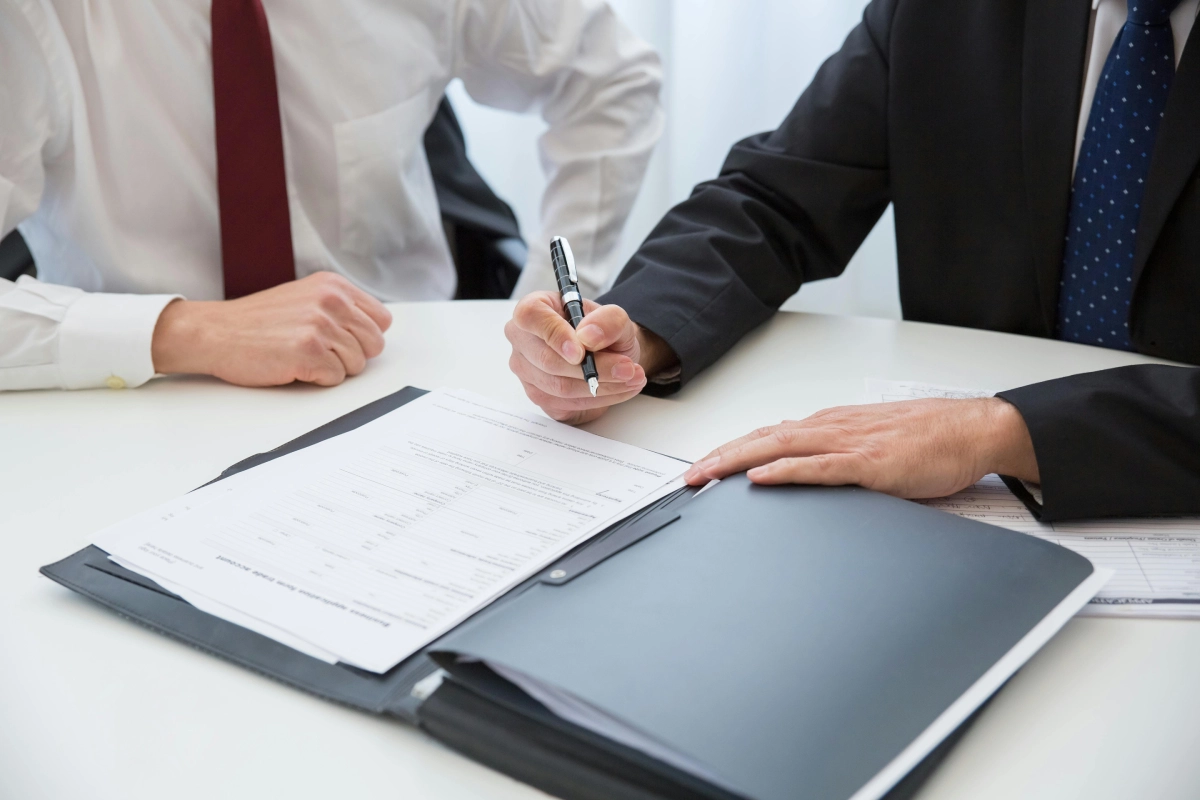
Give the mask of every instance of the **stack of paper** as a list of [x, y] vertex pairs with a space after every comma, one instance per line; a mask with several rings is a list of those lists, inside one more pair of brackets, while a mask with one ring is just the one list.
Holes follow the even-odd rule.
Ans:
[[385, 672], [524, 579], [613, 522], [680, 487], [685, 463], [584, 432], [539, 416], [505, 408], [471, 393], [437, 390], [362, 427], [223, 480], [101, 532], [92, 541], [118, 563], [148, 577], [206, 611], [332, 663], [339, 661], [377, 672]]

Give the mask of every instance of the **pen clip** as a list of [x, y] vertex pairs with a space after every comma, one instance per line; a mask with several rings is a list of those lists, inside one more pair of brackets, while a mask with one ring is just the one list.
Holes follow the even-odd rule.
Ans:
[[554, 239], [561, 246], [569, 277], [572, 283], [577, 285], [579, 281], [576, 269], [576, 265], [572, 250], [568, 240], [564, 237], [559, 236]]

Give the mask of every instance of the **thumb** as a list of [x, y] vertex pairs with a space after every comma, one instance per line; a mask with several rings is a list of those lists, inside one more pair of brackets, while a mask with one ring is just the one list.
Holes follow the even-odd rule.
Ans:
[[563, 316], [561, 299], [557, 294], [550, 292], [535, 292], [522, 299], [515, 308], [513, 320], [519, 328], [543, 340], [550, 347], [570, 363], [578, 363], [583, 359], [584, 352], [570, 324]]
[[635, 342], [637, 329], [623, 308], [615, 305], [604, 305], [597, 308], [584, 316], [577, 331], [578, 341], [588, 349], [594, 351], [609, 349], [620, 352], [632, 348]]

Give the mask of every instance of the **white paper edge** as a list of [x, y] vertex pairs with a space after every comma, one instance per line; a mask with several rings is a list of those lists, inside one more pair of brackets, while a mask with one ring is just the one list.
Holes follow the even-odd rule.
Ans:
[[182, 598], [186, 603], [203, 612], [271, 639], [278, 643], [333, 665], [339, 662], [338, 656], [276, 626], [272, 625], [168, 580], [117, 556], [108, 555], [108, 559], [116, 565], [154, 581], [162, 588]]
[[915, 767], [941, 742], [960, 725], [1009, 678], [1042, 647], [1077, 613], [1095, 596], [1114, 574], [1114, 570], [1097, 568], [1015, 645], [881, 771], [851, 796], [850, 800], [878, 800]]

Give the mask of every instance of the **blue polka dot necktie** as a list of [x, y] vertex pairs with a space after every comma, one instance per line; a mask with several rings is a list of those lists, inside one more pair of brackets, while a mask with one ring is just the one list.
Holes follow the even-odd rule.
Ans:
[[1133, 263], [1136, 234], [1151, 156], [1175, 70], [1174, 44], [1169, 15], [1180, 0], [1130, 0], [1127, 21], [1112, 47], [1099, 80], [1076, 167], [1072, 191], [1058, 309], [1058, 338], [1117, 349], [1133, 350], [1128, 323], [1133, 287]]

